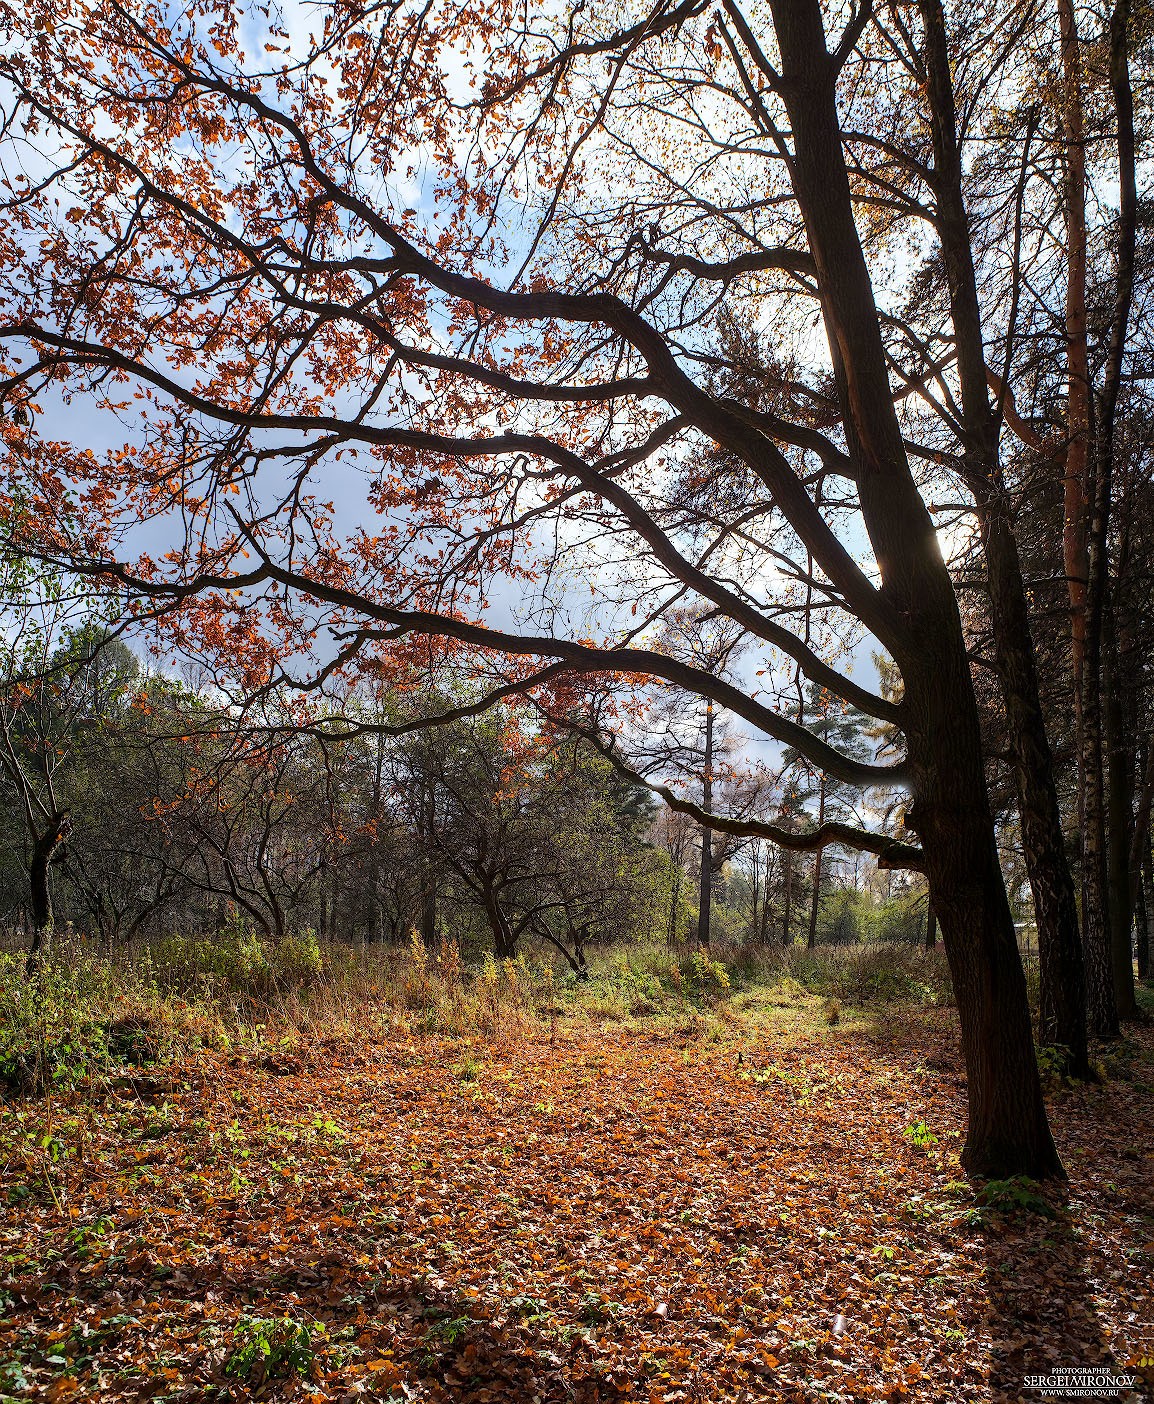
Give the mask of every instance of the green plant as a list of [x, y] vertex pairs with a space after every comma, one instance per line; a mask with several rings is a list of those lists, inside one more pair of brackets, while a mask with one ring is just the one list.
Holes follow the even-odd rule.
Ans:
[[1037, 1048], [1036, 1053], [1039, 1072], [1044, 1086], [1052, 1090], [1060, 1086], [1067, 1075], [1070, 1057], [1069, 1049], [1062, 1045], [1042, 1045]]
[[429, 1334], [438, 1338], [449, 1348], [453, 1348], [468, 1332], [473, 1323], [470, 1317], [464, 1316], [455, 1318], [448, 1318], [437, 1321], [430, 1327]]
[[730, 976], [724, 965], [720, 962], [711, 958], [704, 948], [698, 947], [682, 971], [685, 986], [694, 994], [701, 998], [724, 995], [731, 987]]
[[1035, 1181], [1025, 1176], [1016, 1176], [1011, 1178], [987, 1181], [977, 1192], [976, 1200], [981, 1209], [996, 1214], [1011, 1214], [1017, 1212], [1027, 1212], [1050, 1218], [1055, 1217], [1055, 1211], [1048, 1201], [1039, 1193], [1039, 1187]]
[[548, 1308], [546, 1303], [532, 1297], [522, 1295], [513, 1298], [509, 1304], [510, 1312], [524, 1320], [533, 1320], [538, 1319], [548, 1314]]
[[284, 936], [277, 944], [272, 953], [272, 965], [276, 976], [295, 986], [305, 986], [322, 973], [323, 960], [316, 932], [311, 928], [306, 928], [296, 933]]
[[619, 1303], [605, 1298], [595, 1291], [588, 1291], [582, 1298], [578, 1306], [578, 1318], [588, 1325], [597, 1325], [607, 1323], [624, 1313], [624, 1309]]
[[906, 1128], [903, 1134], [910, 1144], [923, 1149], [927, 1149], [938, 1142], [938, 1137], [930, 1129], [925, 1122], [923, 1121]]
[[313, 1328], [286, 1315], [281, 1318], [243, 1318], [234, 1329], [234, 1338], [237, 1343], [225, 1366], [226, 1375], [256, 1383], [269, 1379], [304, 1375], [310, 1372], [315, 1356], [313, 1345]]

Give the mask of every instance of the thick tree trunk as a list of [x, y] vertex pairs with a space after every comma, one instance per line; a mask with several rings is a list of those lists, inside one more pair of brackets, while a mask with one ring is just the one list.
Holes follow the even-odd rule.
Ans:
[[814, 257], [850, 456], [855, 464], [862, 515], [880, 569], [885, 600], [901, 620], [890, 645], [906, 685], [902, 708], [914, 791], [906, 821], [921, 838], [931, 895], [940, 921], [958, 1005], [968, 1084], [969, 1122], [963, 1162], [973, 1175], [1063, 1174], [1046, 1118], [1034, 1052], [1026, 985], [1000, 866], [986, 787], [978, 714], [953, 586], [939, 550], [934, 525], [912, 479], [892, 399], [877, 308], [856, 227], [836, 105], [836, 66], [826, 46], [818, 0], [770, 0], [782, 61], [781, 89], [793, 134], [792, 177]]
[[1040, 982], [1040, 1042], [1065, 1048], [1069, 1073], [1081, 1078], [1090, 1076], [1085, 1008], [1085, 983], [1075, 890], [1064, 842], [1052, 755], [1041, 704], [1027, 598], [1009, 501], [999, 457], [999, 421], [988, 399], [984, 339], [968, 219], [962, 188], [962, 171], [944, 13], [941, 0], [922, 0], [933, 145], [937, 224], [949, 286], [970, 470], [967, 476], [978, 510], [987, 568], [994, 648], [1013, 758], [1024, 858], [1033, 897], [1038, 934]]
[[937, 920], [932, 901], [927, 897], [927, 912], [925, 946], [928, 951], [936, 948], [937, 940]]
[[490, 895], [484, 900], [484, 907], [494, 942], [494, 954], [497, 960], [516, 959], [516, 939], [501, 907], [500, 901], [496, 896]]

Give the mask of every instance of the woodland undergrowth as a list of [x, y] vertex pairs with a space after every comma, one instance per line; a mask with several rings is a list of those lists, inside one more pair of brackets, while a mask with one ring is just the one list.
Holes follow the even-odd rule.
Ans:
[[1101, 1082], [1073, 1087], [1052, 1076], [1049, 1111], [1070, 1177], [1068, 1185], [967, 1181], [957, 1165], [966, 1107], [955, 1016], [940, 955], [913, 949], [599, 951], [584, 982], [532, 961], [462, 963], [454, 949], [346, 950], [305, 935], [287, 944], [180, 940], [103, 955], [65, 945], [31, 982], [13, 953], [0, 970], [0, 1033], [6, 1094], [0, 1112], [0, 1401], [300, 1399], [533, 1404], [1020, 1399], [1023, 1377], [1066, 1365], [1112, 1365], [1154, 1378], [1154, 1157], [1149, 1137], [1154, 1032], [1146, 1025], [1101, 1054]]

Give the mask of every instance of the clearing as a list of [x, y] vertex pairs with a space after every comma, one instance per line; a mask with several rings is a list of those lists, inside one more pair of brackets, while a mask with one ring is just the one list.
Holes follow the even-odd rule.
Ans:
[[249, 1054], [206, 1053], [55, 1100], [9, 1102], [1, 1111], [6, 1150], [0, 1396], [61, 1400], [268, 1398], [480, 1401], [1018, 1399], [1024, 1375], [1102, 1362], [1143, 1369], [1154, 1355], [1154, 1168], [1148, 1117], [1154, 1036], [1144, 1028], [1116, 1056], [1104, 1085], [1060, 1091], [1050, 1106], [1071, 1181], [1063, 1191], [1007, 1181], [976, 1195], [957, 1170], [964, 1099], [953, 1012], [888, 1006], [877, 1021], [702, 1038], [699, 1028], [609, 1029], [514, 1039], [499, 1046], [426, 1038], [330, 1040]]

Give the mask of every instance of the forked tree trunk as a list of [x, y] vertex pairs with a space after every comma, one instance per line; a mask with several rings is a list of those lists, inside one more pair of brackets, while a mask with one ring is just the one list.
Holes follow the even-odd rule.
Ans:
[[1000, 866], [986, 787], [978, 713], [953, 585], [938, 548], [935, 528], [912, 478], [892, 399], [877, 307], [857, 232], [836, 104], [836, 65], [827, 51], [819, 0], [770, 0], [782, 61], [781, 87], [793, 135], [793, 180], [815, 263], [848, 446], [857, 474], [861, 511], [882, 576], [884, 598], [900, 619], [891, 647], [906, 685], [902, 706], [913, 792], [906, 821], [921, 838], [930, 890], [942, 931], [956, 994], [967, 1075], [969, 1120], [963, 1163], [973, 1175], [1046, 1177], [1064, 1173], [1047, 1122], [1034, 1051], [1026, 985]]
[[494, 943], [494, 955], [497, 960], [516, 959], [516, 940], [511, 927], [501, 907], [500, 900], [493, 895], [485, 899], [484, 906]]
[[51, 897], [50, 872], [52, 864], [58, 857], [67, 838], [69, 827], [68, 811], [58, 810], [50, 815], [48, 824], [34, 842], [29, 866], [30, 898], [33, 932], [26, 963], [26, 971], [31, 974], [50, 952], [53, 932], [53, 911]]

